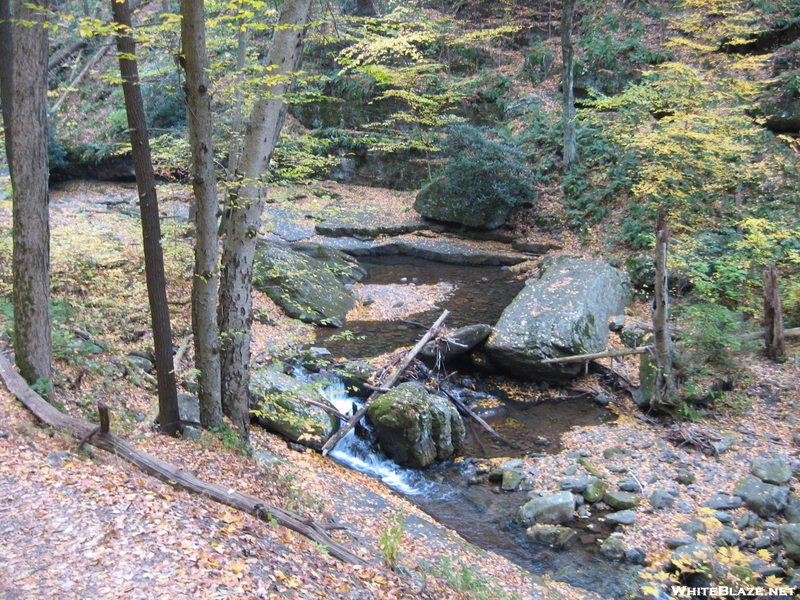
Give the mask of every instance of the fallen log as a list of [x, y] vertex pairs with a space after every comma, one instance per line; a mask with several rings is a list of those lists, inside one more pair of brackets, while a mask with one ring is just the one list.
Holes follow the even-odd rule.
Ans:
[[[634, 348], [627, 348], [605, 351], [596, 353], [563, 357], [547, 359], [540, 362], [543, 364], [553, 364], [575, 362], [581, 362], [604, 358], [608, 358], [646, 353], [654, 349], [654, 345], [647, 345]], [[750, 341], [765, 338], [765, 332], [761, 331], [735, 336], [738, 340]], [[794, 328], [783, 331], [785, 337], [796, 337], [800, 336], [800, 328]], [[688, 342], [679, 342], [674, 345], [678, 347], [686, 346]]]
[[109, 452], [136, 466], [143, 471], [169, 484], [200, 495], [268, 522], [273, 519], [282, 525], [308, 538], [324, 547], [329, 554], [344, 562], [360, 565], [368, 565], [365, 560], [334, 540], [327, 534], [325, 526], [286, 510], [272, 506], [256, 497], [198, 479], [190, 472], [132, 448], [122, 438], [108, 431], [107, 410], [100, 408], [101, 415], [105, 412], [100, 426], [95, 426], [83, 420], [60, 412], [30, 388], [24, 380], [15, 370], [7, 358], [0, 353], [0, 377], [10, 392], [40, 420], [51, 427], [65, 432], [79, 440]]
[[444, 310], [440, 316], [434, 323], [426, 333], [408, 353], [397, 367], [386, 380], [381, 382], [377, 387], [382, 389], [376, 389], [367, 399], [364, 404], [345, 425], [340, 428], [322, 447], [322, 455], [326, 456], [345, 435], [361, 420], [368, 410], [369, 404], [379, 396], [385, 390], [391, 389], [404, 372], [411, 362], [433, 335], [436, 330], [443, 322], [449, 314], [449, 310]]

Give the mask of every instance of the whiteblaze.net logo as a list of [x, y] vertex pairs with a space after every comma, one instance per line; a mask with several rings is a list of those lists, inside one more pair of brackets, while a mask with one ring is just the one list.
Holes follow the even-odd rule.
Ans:
[[755, 587], [749, 588], [743, 587], [737, 588], [724, 586], [699, 588], [684, 586], [672, 586], [671, 591], [671, 595], [675, 598], [686, 598], [701, 597], [718, 598], [741, 597], [795, 597], [795, 592], [800, 590], [800, 588], [788, 587], [767, 588], [763, 587]]

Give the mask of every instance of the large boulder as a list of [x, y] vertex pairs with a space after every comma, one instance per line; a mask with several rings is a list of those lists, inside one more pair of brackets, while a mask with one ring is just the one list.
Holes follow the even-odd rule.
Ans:
[[627, 275], [605, 263], [564, 257], [547, 262], [539, 279], [529, 279], [523, 289], [505, 310], [486, 344], [486, 351], [497, 366], [519, 378], [562, 382], [576, 376], [583, 367], [580, 363], [551, 364], [543, 365], [541, 360], [603, 351], [608, 341], [608, 321], [611, 316], [621, 314], [631, 299], [631, 290]]
[[400, 465], [413, 468], [423, 468], [436, 461], [445, 461], [451, 459], [461, 451], [465, 434], [465, 428], [454, 406], [442, 398], [430, 393], [419, 383], [409, 382], [399, 385], [370, 404], [367, 415], [374, 428], [381, 449]]
[[280, 372], [263, 368], [252, 372], [250, 386], [252, 411], [259, 424], [269, 430], [280, 434], [289, 440], [317, 450], [339, 429], [339, 418], [325, 410], [302, 400], [307, 399], [319, 404], [327, 404], [333, 408], [321, 395], [315, 392], [313, 384], [302, 382]]
[[292, 245], [292, 250], [303, 254], [322, 263], [342, 284], [350, 284], [358, 282], [367, 277], [367, 271], [359, 263], [355, 258], [338, 249], [329, 246], [308, 242], [299, 242]]
[[511, 204], [495, 203], [485, 204], [477, 206], [472, 205], [468, 199], [458, 197], [450, 190], [449, 181], [445, 178], [440, 178], [427, 185], [418, 193], [413, 207], [418, 213], [427, 218], [487, 230], [498, 228], [505, 223], [511, 210]]
[[265, 293], [282, 308], [289, 316], [306, 322], [339, 327], [344, 324], [347, 312], [354, 307], [355, 303], [351, 294], [323, 264], [317, 260], [275, 244], [261, 241], [257, 246], [253, 270], [253, 286], [258, 290]]

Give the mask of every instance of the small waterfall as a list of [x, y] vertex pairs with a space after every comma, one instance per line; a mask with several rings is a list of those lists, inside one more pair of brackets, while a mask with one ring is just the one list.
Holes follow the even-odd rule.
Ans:
[[[364, 473], [382, 482], [396, 491], [409, 496], [430, 495], [434, 494], [441, 495], [441, 486], [428, 480], [418, 471], [402, 468], [380, 452], [374, 450], [368, 442], [356, 436], [354, 430], [350, 430], [328, 455], [337, 462], [353, 470]], [[352, 414], [354, 404], [357, 408], [363, 404], [359, 400], [348, 396], [344, 384], [338, 381], [316, 389], [331, 402], [335, 408], [344, 414]]]

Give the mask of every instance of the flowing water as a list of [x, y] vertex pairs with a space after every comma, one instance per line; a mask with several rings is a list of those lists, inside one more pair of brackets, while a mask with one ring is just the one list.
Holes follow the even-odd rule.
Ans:
[[[372, 444], [351, 432], [337, 444], [330, 456], [344, 466], [370, 475], [406, 497], [438, 521], [457, 531], [462, 537], [480, 547], [496, 552], [536, 574], [548, 573], [555, 579], [589, 589], [610, 598], [620, 597], [630, 574], [630, 567], [599, 560], [595, 555], [596, 543], [575, 544], [567, 551], [556, 551], [530, 541], [513, 521], [517, 508], [529, 499], [525, 492], [501, 492], [496, 485], [469, 485], [474, 472], [474, 461], [468, 459], [423, 470], [405, 469], [394, 463]], [[561, 451], [560, 436], [575, 426], [588, 426], [616, 419], [611, 412], [584, 399], [566, 399], [560, 402], [520, 402], [507, 395], [508, 382], [501, 378], [469, 373], [472, 389], [452, 388], [451, 393], [468, 395], [477, 393], [498, 400], [501, 406], [492, 425], [515, 445], [515, 449], [475, 431], [468, 432], [465, 448], [467, 456], [481, 458], [504, 457], [513, 458]], [[448, 326], [455, 327], [477, 323], [494, 323], [525, 283], [499, 267], [468, 267], [442, 264], [413, 258], [392, 256], [363, 262], [370, 275], [364, 282], [374, 285], [393, 285], [414, 279], [419, 285], [443, 283], [454, 284], [457, 290], [438, 307], [449, 309]], [[419, 339], [422, 330], [394, 321], [347, 322], [345, 326], [357, 336], [367, 336], [356, 341], [328, 341], [331, 330], [322, 330], [316, 343], [327, 348], [335, 355], [352, 358], [374, 356], [413, 344]], [[332, 384], [319, 389], [339, 411], [348, 414], [359, 400], [347, 396], [342, 384]], [[610, 533], [600, 519], [588, 524], [570, 523], [584, 539], [604, 538]], [[407, 317], [429, 325], [439, 315], [439, 310]], [[516, 382], [513, 386], [525, 396], [526, 387], [534, 391], [535, 385]]]

